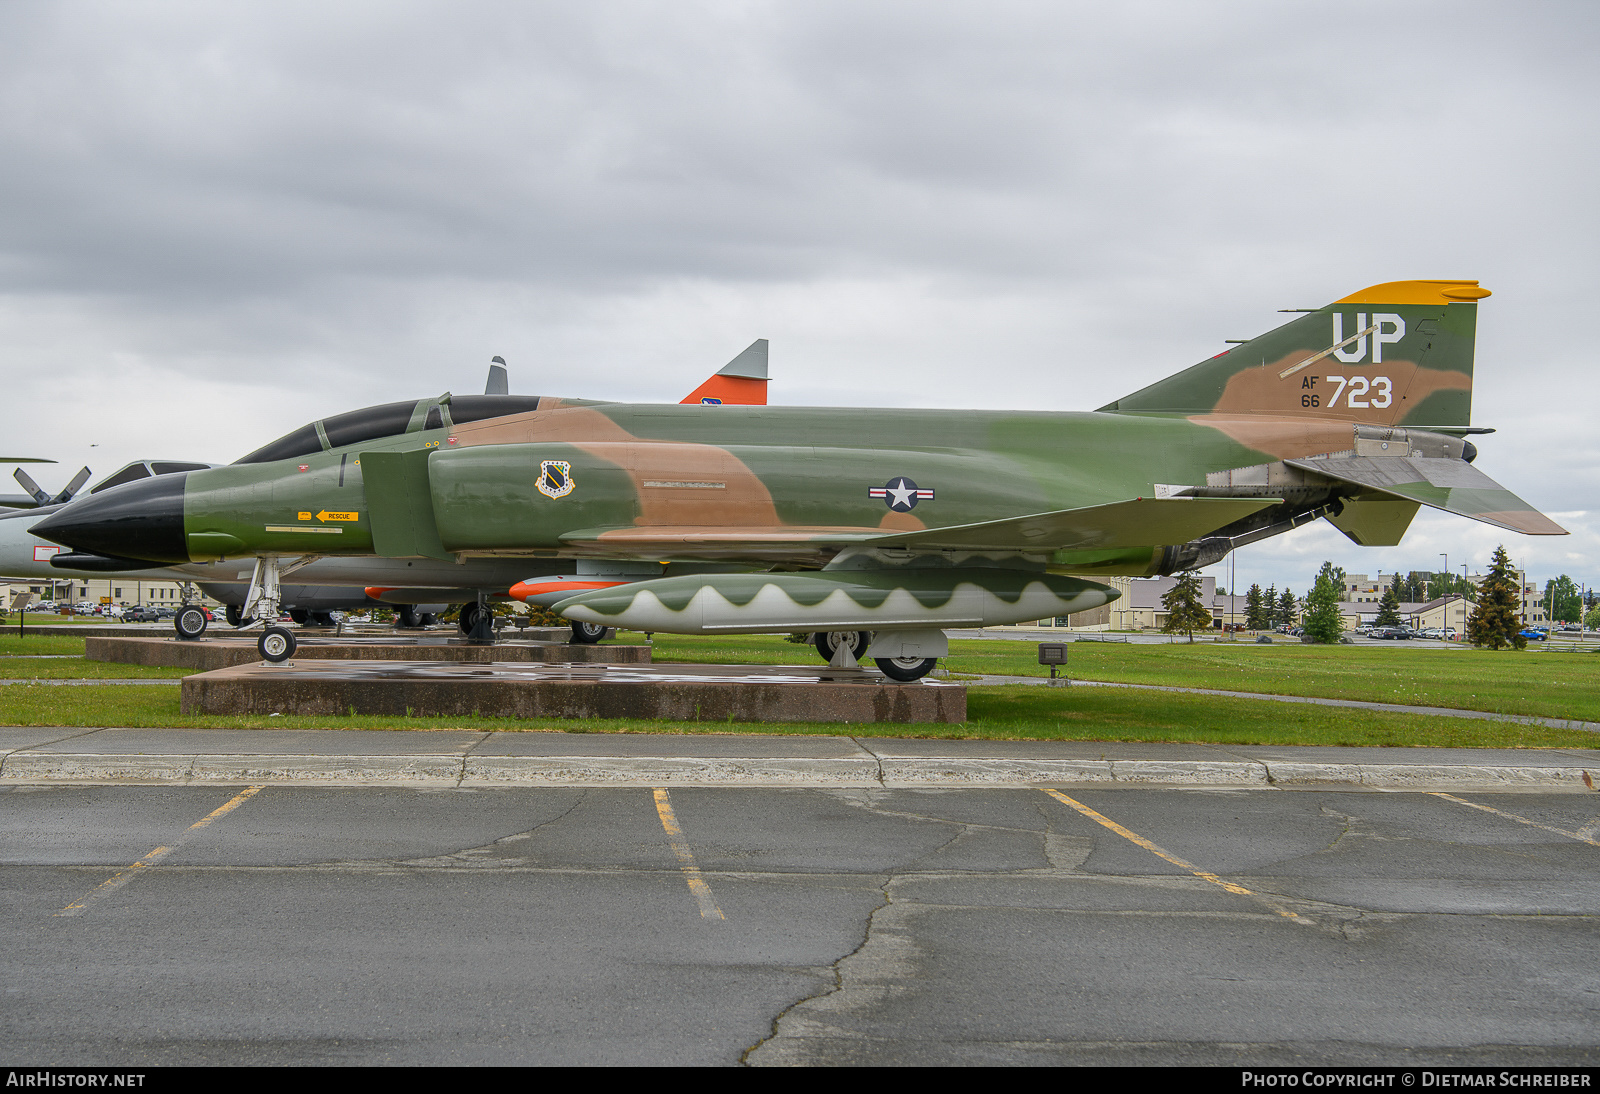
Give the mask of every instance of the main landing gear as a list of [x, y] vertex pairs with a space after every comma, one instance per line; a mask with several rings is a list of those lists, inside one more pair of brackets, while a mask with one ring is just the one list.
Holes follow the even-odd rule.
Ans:
[[847, 669], [858, 667], [858, 663], [866, 654], [871, 642], [871, 633], [866, 631], [824, 631], [814, 633], [814, 644], [819, 656], [833, 668]]
[[930, 658], [903, 657], [905, 658], [875, 658], [874, 662], [887, 678], [900, 682], [913, 682], [925, 676], [937, 666], [937, 658]]
[[606, 637], [609, 629], [602, 624], [577, 621], [571, 621], [571, 644], [585, 645], [598, 643]]
[[[902, 635], [879, 636], [891, 650], [899, 652], [901, 656], [873, 657], [873, 662], [885, 676], [898, 682], [913, 682], [927, 675], [936, 667], [938, 658], [918, 656], [930, 638], [934, 638], [933, 649], [948, 650], [941, 632], [929, 632], [917, 635], [909, 647]], [[818, 654], [834, 669], [855, 669], [873, 645], [873, 634], [866, 631], [826, 631], [814, 633], [813, 641]]]
[[458, 629], [463, 636], [473, 643], [490, 644], [494, 643], [493, 616], [492, 611], [481, 595], [479, 601], [462, 604], [458, 618]]

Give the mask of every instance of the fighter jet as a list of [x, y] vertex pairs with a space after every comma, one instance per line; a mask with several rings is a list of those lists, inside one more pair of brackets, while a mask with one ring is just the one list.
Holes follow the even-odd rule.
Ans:
[[[866, 654], [891, 678], [916, 680], [947, 652], [945, 628], [1021, 622], [1095, 608], [1118, 595], [1094, 576], [1166, 574], [1213, 564], [1235, 548], [1325, 517], [1359, 545], [1397, 544], [1421, 504], [1532, 535], [1565, 531], [1475, 468], [1470, 409], [1477, 303], [1490, 294], [1473, 280], [1387, 282], [1352, 294], [1090, 413], [621, 404], [557, 397], [447, 397], [374, 407], [311, 424], [225, 467], [151, 479], [71, 503], [33, 529], [75, 549], [159, 562], [254, 559], [252, 585], [269, 605], [281, 575], [318, 557], [373, 555], [391, 559], [527, 559], [530, 569], [558, 558], [736, 564], [746, 572], [680, 574], [576, 591], [551, 605], [566, 618], [594, 624], [689, 634], [812, 631], [835, 637], [839, 664]], [[280, 637], [262, 636], [264, 656], [286, 658]]]
[[[551, 588], [609, 588], [626, 581], [687, 569], [602, 560], [547, 565], [535, 577], [527, 564], [486, 558], [467, 566], [423, 560], [323, 558], [297, 571], [297, 583], [280, 585], [279, 606], [299, 625], [332, 625], [331, 611], [393, 606], [402, 627], [429, 625], [449, 604], [463, 604], [459, 627], [466, 634], [486, 615], [477, 602], [487, 589], [492, 598], [546, 602]], [[236, 627], [249, 623], [250, 569], [222, 561], [151, 567], [147, 561], [64, 550], [32, 535], [28, 527], [70, 500], [91, 476], [84, 467], [64, 490], [52, 497], [19, 469], [15, 475], [30, 493], [25, 496], [0, 496], [0, 505], [35, 509], [31, 513], [0, 514], [0, 570], [6, 577], [49, 581], [102, 578], [113, 573], [131, 580], [165, 580], [196, 583], [208, 596], [223, 603], [228, 622]], [[757, 405], [766, 403], [767, 340], [759, 339], [696, 389], [684, 402]], [[211, 464], [144, 460], [128, 464], [91, 489], [92, 495], [137, 479], [209, 468]], [[510, 378], [504, 357], [494, 356], [485, 383], [485, 395], [508, 395]], [[584, 622], [572, 622], [574, 642], [598, 642], [608, 628]], [[204, 632], [204, 614], [178, 620], [180, 631], [186, 622]], [[49, 460], [24, 458], [1, 462], [55, 462]], [[689, 570], [731, 568], [689, 566]]]

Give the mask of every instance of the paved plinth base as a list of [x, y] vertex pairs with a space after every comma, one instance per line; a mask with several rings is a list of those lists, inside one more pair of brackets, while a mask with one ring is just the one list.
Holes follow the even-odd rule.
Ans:
[[257, 714], [466, 716], [529, 718], [624, 718], [719, 722], [953, 723], [966, 721], [965, 687], [946, 683], [896, 684], [869, 670], [842, 671], [778, 666], [628, 666], [569, 664], [524, 665], [499, 662], [485, 665], [303, 660], [299, 656], [279, 667], [262, 664], [220, 669], [182, 680], [182, 711], [187, 714]]
[[[577, 645], [555, 642], [508, 641], [487, 646], [441, 636], [409, 639], [388, 635], [366, 639], [327, 636], [319, 637], [298, 633], [295, 660], [466, 662], [476, 664], [495, 662], [568, 662], [622, 664], [650, 664], [650, 645]], [[86, 640], [86, 658], [90, 660], [157, 666], [178, 666], [206, 671], [261, 663], [256, 633], [248, 632], [219, 638], [185, 642], [175, 638], [91, 637]]]

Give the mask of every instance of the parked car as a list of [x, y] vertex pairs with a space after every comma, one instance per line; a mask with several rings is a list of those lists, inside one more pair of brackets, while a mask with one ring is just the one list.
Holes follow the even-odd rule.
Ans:
[[1525, 629], [1519, 632], [1519, 636], [1529, 641], [1546, 641], [1548, 638], [1548, 634], [1540, 630], [1534, 629]]
[[126, 623], [137, 622], [157, 622], [161, 617], [157, 609], [145, 606], [124, 607], [121, 615], [122, 621]]

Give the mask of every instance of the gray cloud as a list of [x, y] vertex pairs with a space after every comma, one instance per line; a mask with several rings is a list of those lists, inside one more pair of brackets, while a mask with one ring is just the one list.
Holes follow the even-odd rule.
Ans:
[[[775, 397], [790, 402], [1090, 409], [1277, 323], [1276, 307], [1315, 306], [1367, 284], [1414, 276], [1479, 277], [1494, 291], [1480, 322], [1477, 418], [1502, 430], [1483, 444], [1485, 468], [1543, 508], [1600, 511], [1586, 338], [1596, 266], [1596, 17], [1589, 5], [979, 4], [65, 4], [0, 6], [0, 355], [14, 399], [68, 418], [23, 417], [13, 440], [67, 458], [168, 454], [227, 459], [328, 410], [478, 383], [491, 352], [511, 358], [517, 390], [674, 399], [757, 335], [774, 339]], [[1265, 566], [1302, 571], [1302, 533], [1260, 554]]]

